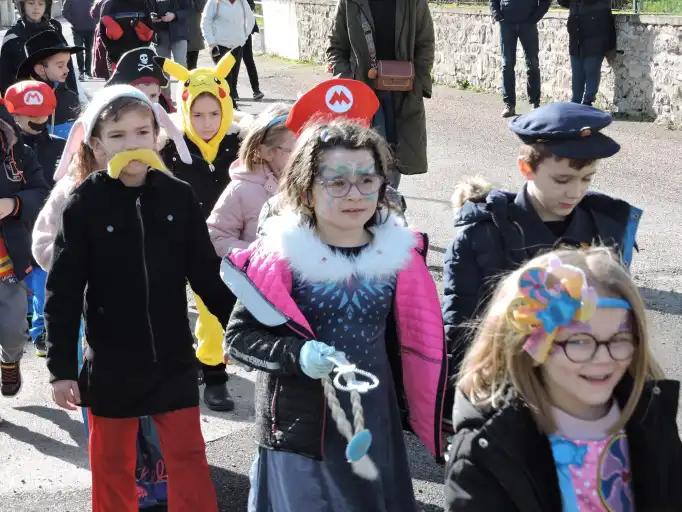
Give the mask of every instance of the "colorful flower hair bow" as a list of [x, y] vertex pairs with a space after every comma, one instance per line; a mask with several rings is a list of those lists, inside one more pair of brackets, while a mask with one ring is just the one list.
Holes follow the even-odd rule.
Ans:
[[[549, 355], [558, 330], [575, 322], [586, 322], [592, 317], [596, 310], [599, 301], [596, 291], [588, 285], [584, 272], [575, 266], [563, 264], [558, 257], [552, 255], [547, 268], [534, 267], [524, 271], [519, 280], [520, 296], [513, 300], [507, 311], [507, 319], [516, 331], [528, 336], [523, 348], [539, 363], [543, 363]], [[620, 302], [628, 306], [625, 301], [619, 301], [620, 307], [624, 307]]]

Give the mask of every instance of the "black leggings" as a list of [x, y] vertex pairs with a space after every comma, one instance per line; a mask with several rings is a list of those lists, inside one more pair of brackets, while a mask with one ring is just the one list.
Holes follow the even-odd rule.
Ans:
[[197, 66], [198, 59], [200, 51], [199, 50], [193, 51], [189, 51], [188, 49], [186, 59], [187, 65], [187, 69], [190, 70], [195, 69]]
[[[253, 55], [252, 40], [252, 35], [250, 35], [243, 47], [243, 53], [242, 58], [247, 71], [251, 88], [254, 94], [260, 92], [258, 72], [256, 66]], [[237, 65], [237, 76], [239, 73], [239, 62]]]

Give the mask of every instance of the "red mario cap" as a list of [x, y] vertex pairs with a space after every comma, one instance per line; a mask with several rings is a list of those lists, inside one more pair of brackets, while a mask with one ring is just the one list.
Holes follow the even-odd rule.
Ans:
[[289, 130], [297, 134], [313, 119], [325, 121], [337, 118], [347, 118], [357, 120], [368, 127], [379, 107], [379, 102], [373, 90], [363, 82], [351, 79], [334, 78], [323, 82], [313, 87], [299, 98], [291, 109], [285, 124]]
[[31, 80], [24, 80], [16, 83], [9, 87], [5, 93], [4, 102], [9, 112], [15, 114], [36, 117], [48, 116], [54, 113], [56, 106], [56, 97], [51, 87], [47, 84], [43, 82]]

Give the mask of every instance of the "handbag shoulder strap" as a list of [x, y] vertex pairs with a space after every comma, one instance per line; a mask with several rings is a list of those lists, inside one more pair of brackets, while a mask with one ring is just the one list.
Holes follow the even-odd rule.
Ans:
[[370, 69], [377, 69], [377, 57], [373, 34], [371, 26], [367, 17], [364, 12], [360, 8], [360, 17], [362, 29], [366, 40], [369, 54], [369, 59]]

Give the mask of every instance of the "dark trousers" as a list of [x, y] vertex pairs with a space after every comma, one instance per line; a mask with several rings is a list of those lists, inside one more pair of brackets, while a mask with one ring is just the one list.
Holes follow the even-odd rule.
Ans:
[[190, 70], [195, 69], [197, 66], [198, 59], [200, 51], [189, 51], [188, 49], [186, 58], [187, 64], [187, 69]]
[[94, 36], [94, 31], [77, 31], [73, 31], [74, 44], [77, 46], [82, 46], [85, 48], [85, 52], [80, 52], [76, 53], [77, 65], [80, 73], [90, 73], [92, 58], [92, 52]]
[[[242, 58], [247, 71], [251, 88], [254, 94], [260, 92], [258, 72], [257, 71], [256, 65], [254, 60], [252, 44], [252, 36], [250, 35], [243, 47]], [[237, 76], [239, 73], [240, 62], [238, 62], [236, 66], [237, 68]]]
[[602, 55], [581, 57], [577, 56], [571, 56], [572, 80], [572, 102], [590, 105], [594, 102], [599, 88], [601, 76], [601, 68], [604, 57]]
[[[205, 444], [201, 430], [199, 407], [192, 407], [151, 416], [159, 434], [161, 448], [168, 476], [168, 512], [198, 511], [207, 512], [217, 512], [217, 503], [215, 491], [209, 472], [205, 451]], [[90, 436], [89, 441], [89, 453], [92, 478], [92, 512], [138, 512], [138, 503], [135, 480], [136, 446], [139, 424], [138, 418], [111, 418], [96, 416], [89, 413]]]
[[231, 49], [223, 46], [217, 45], [211, 53], [212, 58], [214, 63], [217, 63], [227, 52], [231, 50], [236, 62], [232, 69], [228, 74], [226, 78], [230, 89], [230, 95], [234, 102], [238, 97], [237, 89], [238, 73], [242, 57], [242, 53], [243, 47], [239, 47]]
[[530, 104], [540, 103], [541, 81], [539, 65], [539, 42], [537, 26], [535, 23], [516, 24], [506, 23], [503, 20], [500, 24], [500, 37], [503, 60], [502, 76], [503, 74], [502, 86], [503, 100], [506, 105], [516, 106], [515, 68], [517, 48], [517, 41], [520, 41], [524, 51], [527, 69], [527, 92]]
[[[389, 91], [375, 91], [380, 104], [379, 108], [372, 121], [372, 128], [385, 138], [392, 150], [396, 150], [398, 140], [396, 120], [396, 102], [398, 93], [394, 93]], [[393, 188], [397, 190], [401, 179], [401, 175], [397, 167], [394, 164], [388, 171], [388, 177], [389, 183]]]

